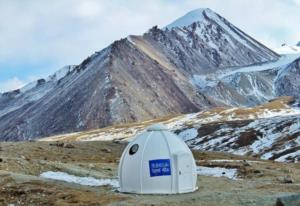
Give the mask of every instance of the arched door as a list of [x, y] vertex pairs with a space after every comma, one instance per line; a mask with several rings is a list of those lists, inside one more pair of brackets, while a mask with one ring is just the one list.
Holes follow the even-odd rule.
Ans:
[[193, 160], [190, 155], [189, 153], [179, 153], [175, 155], [176, 164], [177, 188], [178, 193], [182, 193], [191, 191], [192, 189], [193, 191]]

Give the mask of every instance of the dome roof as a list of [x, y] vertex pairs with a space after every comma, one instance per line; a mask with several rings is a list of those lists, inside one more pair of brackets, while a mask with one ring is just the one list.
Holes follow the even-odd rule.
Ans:
[[157, 124], [150, 127], [145, 131], [139, 135], [131, 142], [126, 147], [122, 155], [119, 167], [120, 189], [121, 192], [148, 194], [170, 194], [190, 192], [197, 190], [196, 183], [197, 178], [195, 161], [191, 152], [187, 145], [176, 135], [167, 130], [165, 126], [161, 124]]
[[162, 124], [155, 124], [151, 126], [147, 129], [148, 133], [150, 131], [165, 131], [169, 129], [164, 125]]

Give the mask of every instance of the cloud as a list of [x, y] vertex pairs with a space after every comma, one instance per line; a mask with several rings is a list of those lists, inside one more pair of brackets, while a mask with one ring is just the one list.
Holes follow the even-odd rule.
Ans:
[[101, 15], [103, 11], [103, 7], [97, 1], [93, 0], [87, 0], [85, 1], [79, 3], [81, 4], [78, 5], [76, 10], [78, 15], [84, 18], [91, 19], [95, 19], [96, 17]]
[[28, 0], [24, 1], [12, 0], [0, 0], [0, 78], [12, 79], [12, 69], [8, 70], [6, 65], [14, 62], [18, 65], [24, 65], [18, 69], [18, 74], [13, 74], [20, 79], [27, 79], [29, 65], [44, 65], [48, 62], [52, 63], [40, 68], [32, 70], [32, 75], [41, 74], [49, 74], [67, 64], [78, 64], [93, 52], [98, 51], [107, 46], [115, 40], [125, 37], [130, 34], [142, 34], [154, 25], [162, 27], [191, 10], [203, 7], [208, 7], [216, 11], [246, 32], [270, 47], [276, 47], [283, 43], [294, 44], [300, 40], [300, 29], [298, 21], [300, 17], [300, 7], [299, 0], [263, 0], [191, 0], [187, 1], [173, 0], [125, 0], [60, 0], [46, 1]]
[[292, 0], [293, 2], [294, 3], [298, 5], [300, 5], [300, 0]]
[[13, 90], [18, 89], [24, 86], [26, 84], [18, 78], [16, 77], [11, 78], [13, 79], [9, 79], [3, 82], [0, 82], [0, 92], [4, 92]]

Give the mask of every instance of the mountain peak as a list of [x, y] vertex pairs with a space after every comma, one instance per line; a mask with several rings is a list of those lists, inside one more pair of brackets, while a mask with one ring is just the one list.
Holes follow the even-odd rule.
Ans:
[[191, 25], [192, 23], [201, 21], [206, 17], [203, 15], [216, 15], [216, 13], [210, 9], [208, 8], [198, 8], [200, 9], [196, 9], [189, 12], [183, 16], [177, 19], [173, 22], [165, 27], [166, 28], [171, 29], [175, 27], [182, 27]]
[[295, 45], [298, 46], [300, 47], [300, 41]]

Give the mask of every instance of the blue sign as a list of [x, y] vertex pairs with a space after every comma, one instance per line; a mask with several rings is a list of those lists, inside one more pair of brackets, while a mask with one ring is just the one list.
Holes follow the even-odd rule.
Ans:
[[171, 175], [171, 168], [170, 159], [158, 159], [154, 160], [149, 160], [149, 164], [150, 174], [151, 177], [160, 176], [167, 176]]

